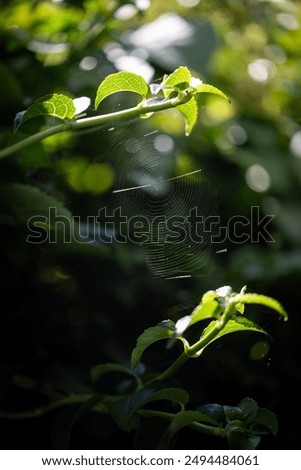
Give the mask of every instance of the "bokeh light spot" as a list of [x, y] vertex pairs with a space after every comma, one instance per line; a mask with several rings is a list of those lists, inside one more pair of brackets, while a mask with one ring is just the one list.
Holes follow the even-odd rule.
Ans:
[[270, 350], [270, 345], [265, 341], [258, 341], [260, 342], [256, 342], [252, 347], [250, 351], [250, 358], [253, 360], [262, 360], [266, 357]]
[[251, 166], [247, 169], [245, 177], [247, 183], [250, 188], [257, 192], [264, 192], [269, 189], [271, 183], [271, 179], [269, 174], [265, 168], [260, 165], [256, 164]]

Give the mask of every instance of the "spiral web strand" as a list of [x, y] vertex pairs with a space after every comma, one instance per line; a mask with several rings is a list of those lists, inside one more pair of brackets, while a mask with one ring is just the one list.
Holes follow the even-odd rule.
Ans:
[[186, 164], [179, 169], [176, 152], [171, 138], [153, 131], [139, 139], [135, 138], [127, 139], [113, 145], [103, 158], [114, 168], [116, 176], [111, 195], [111, 201], [114, 207], [120, 207], [122, 215], [126, 217], [129, 224], [134, 226], [134, 234], [130, 241], [135, 243], [144, 254], [147, 266], [155, 277], [168, 279], [183, 278], [203, 274], [204, 266], [210, 252], [210, 231], [202, 231], [202, 226], [199, 222], [200, 218], [205, 219], [215, 213], [216, 203], [216, 193], [209, 181], [205, 178], [201, 169], [194, 166], [187, 160]]

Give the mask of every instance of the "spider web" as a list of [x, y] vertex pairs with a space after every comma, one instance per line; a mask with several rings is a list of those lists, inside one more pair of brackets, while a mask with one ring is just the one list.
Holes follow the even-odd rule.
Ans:
[[126, 216], [127, 224], [128, 243], [134, 243], [144, 255], [147, 266], [155, 277], [170, 279], [200, 275], [204, 275], [204, 267], [210, 254], [210, 238], [212, 234], [209, 230], [204, 230], [204, 221], [216, 212], [216, 190], [204, 175], [202, 169], [197, 167], [188, 157], [179, 167], [179, 158], [174, 146], [174, 141], [168, 136], [154, 131], [139, 138], [129, 138], [113, 143], [103, 158], [114, 168], [116, 177], [111, 194], [111, 203], [115, 207], [120, 209], [122, 216]]

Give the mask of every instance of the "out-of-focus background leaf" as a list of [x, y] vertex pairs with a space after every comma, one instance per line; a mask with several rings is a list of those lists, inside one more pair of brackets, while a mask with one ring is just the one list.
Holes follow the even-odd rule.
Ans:
[[[199, 119], [190, 137], [184, 137], [184, 122], [178, 110], [167, 111], [117, 128], [101, 129], [96, 132], [57, 135], [1, 161], [1, 312], [1, 410], [16, 412], [40, 406], [57, 393], [88, 393], [96, 390], [89, 377], [90, 368], [100, 363], [128, 361], [137, 336], [146, 328], [166, 318], [175, 320], [193, 310], [204, 291], [230, 284], [237, 292], [246, 283], [248, 290], [276, 297], [290, 314], [286, 325], [275, 319], [265, 308], [248, 306], [252, 319], [271, 333], [271, 340], [247, 332], [221, 339], [208, 348], [200, 360], [193, 361], [178, 377], [191, 387], [192, 402], [197, 406], [213, 402], [234, 405], [245, 395], [279, 415], [279, 432], [277, 437], [263, 439], [261, 448], [296, 449], [300, 442], [300, 343], [301, 219], [300, 196], [301, 170], [300, 74], [301, 6], [295, 1], [250, 0], [232, 1], [167, 0], [163, 2], [146, 0], [124, 1], [87, 0], [67, 1], [13, 0], [1, 3], [0, 27], [1, 54], [0, 75], [0, 142], [1, 148], [21, 137], [13, 132], [15, 114], [26, 109], [40, 96], [57, 93], [76, 98], [87, 95], [94, 101], [98, 84], [109, 74], [120, 70], [140, 73], [148, 83], [155, 82], [181, 65], [189, 67], [193, 75], [221, 89], [231, 100], [231, 104], [215, 96], [201, 95], [198, 99]], [[107, 243], [111, 233], [94, 232], [89, 217], [96, 216], [102, 207], [113, 209], [119, 205], [133, 215], [144, 204], [134, 192], [114, 193], [114, 189], [136, 186], [161, 178], [163, 195], [166, 181], [172, 177], [200, 169], [197, 180], [192, 176], [175, 189], [175, 198], [205, 205], [205, 213], [219, 215], [223, 226], [229, 225], [228, 237], [222, 242], [192, 249], [194, 264], [187, 264], [188, 277], [175, 279], [177, 267], [171, 269], [169, 263], [158, 266], [150, 247], [141, 247], [136, 243]], [[60, 448], [64, 439], [62, 428], [70, 426], [73, 407], [39, 418], [15, 421], [3, 418], [3, 448]], [[34, 244], [26, 242], [29, 232], [26, 221], [38, 207], [40, 216], [46, 214], [50, 205], [60, 208], [60, 233], [70, 233], [70, 214], [78, 217], [81, 232], [76, 241]], [[109, 419], [91, 413], [78, 420], [71, 434], [71, 448], [116, 448], [120, 433]], [[185, 429], [177, 440], [178, 447], [208, 448], [226, 444], [197, 437]], [[102, 102], [102, 112], [121, 109], [137, 102], [135, 94], [119, 93]], [[250, 219], [252, 212], [254, 221], [247, 228], [249, 239], [239, 243], [230, 221], [237, 215]], [[272, 239], [266, 241], [259, 236], [253, 208], [258, 207], [258, 217], [274, 216], [268, 227]], [[38, 117], [22, 125], [21, 133], [25, 136], [52, 122]], [[167, 352], [159, 348], [147, 358], [150, 368], [165, 362]], [[181, 259], [187, 259], [188, 246], [181, 246]], [[131, 434], [122, 441], [131, 448]]]

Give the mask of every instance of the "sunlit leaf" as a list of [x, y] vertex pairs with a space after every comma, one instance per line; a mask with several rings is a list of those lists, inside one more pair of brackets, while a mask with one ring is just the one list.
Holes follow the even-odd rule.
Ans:
[[202, 93], [206, 93], [216, 95], [221, 97], [229, 101], [228, 97], [220, 90], [217, 88], [211, 85], [200, 82], [194, 88], [195, 93], [197, 94]]
[[177, 106], [177, 110], [179, 110], [183, 115], [185, 119], [185, 134], [186, 136], [190, 135], [197, 121], [198, 113], [198, 106], [196, 101], [194, 97], [192, 97], [189, 101], [181, 105]]
[[287, 313], [281, 304], [276, 300], [270, 297], [262, 295], [256, 294], [251, 294], [245, 294], [240, 297], [241, 302], [245, 303], [246, 304], [259, 304], [270, 308], [276, 311], [283, 317], [285, 321], [289, 318], [288, 317]]
[[[187, 67], [181, 66], [168, 76], [165, 76], [163, 81], [161, 85], [165, 98], [169, 97], [175, 91], [180, 92], [190, 87], [191, 78], [191, 74]], [[185, 119], [185, 134], [189, 136], [197, 120], [198, 112], [198, 106], [195, 98], [191, 98], [189, 101], [177, 107], [177, 108], [183, 115]]]
[[15, 121], [15, 131], [24, 122], [41, 115], [51, 115], [63, 120], [67, 119], [71, 119], [75, 116], [76, 108], [74, 104], [72, 99], [65, 95], [59, 94], [51, 94], [37, 99], [23, 114], [19, 113], [17, 115], [17, 121]]
[[186, 84], [186, 88], [190, 87], [191, 78], [191, 74], [188, 68], [183, 66], [181, 66], [175, 70], [172, 74], [165, 76], [163, 81], [161, 85], [163, 89], [165, 96], [169, 96], [169, 95], [176, 86], [180, 84]]
[[136, 74], [129, 72], [125, 72], [121, 72], [115, 73], [108, 76], [105, 79], [99, 86], [97, 92], [95, 100], [95, 109], [97, 109], [102, 101], [107, 97], [117, 92], [126, 91], [135, 93], [145, 98], [148, 92], [149, 88], [144, 78]]
[[207, 302], [203, 302], [198, 306], [195, 308], [191, 315], [191, 321], [190, 325], [194, 324], [202, 320], [215, 317], [215, 315], [216, 311], [219, 306], [219, 304], [216, 299], [212, 299], [212, 300]]
[[203, 294], [201, 301], [202, 301], [202, 304], [208, 303], [215, 299], [218, 296], [217, 291], [213, 290], [210, 290]]
[[[215, 300], [216, 294], [211, 298], [213, 299], [203, 302], [203, 301], [195, 308], [191, 314], [181, 318], [178, 320], [175, 326], [176, 334], [182, 334], [187, 328], [200, 321], [211, 318], [216, 318], [216, 312], [219, 307], [219, 303]], [[203, 300], [205, 297], [203, 295]]]
[[[267, 334], [263, 329], [250, 320], [246, 318], [242, 317], [236, 317], [229, 320], [221, 331], [210, 341], [208, 343], [205, 347], [206, 347], [214, 341], [228, 334], [243, 331], [252, 331], [260, 333]], [[203, 332], [203, 336], [204, 336], [211, 332], [215, 327], [218, 320], [213, 320]]]

